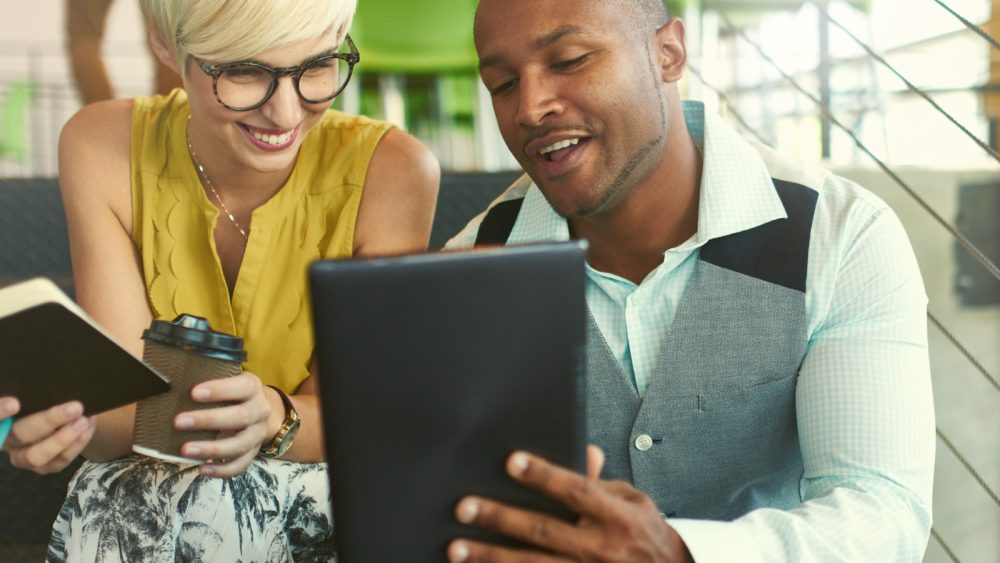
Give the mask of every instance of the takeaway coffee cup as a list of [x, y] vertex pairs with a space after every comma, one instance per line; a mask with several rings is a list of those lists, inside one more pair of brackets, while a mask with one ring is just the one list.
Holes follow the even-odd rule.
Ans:
[[181, 447], [185, 442], [212, 440], [216, 439], [217, 431], [179, 431], [174, 428], [173, 422], [176, 415], [182, 412], [218, 407], [221, 403], [197, 403], [190, 398], [191, 388], [205, 381], [238, 375], [246, 358], [242, 338], [213, 331], [205, 318], [182, 314], [171, 322], [154, 320], [143, 334], [144, 345], [143, 360], [156, 369], [170, 380], [171, 388], [169, 392], [143, 400], [137, 405], [133, 445], [133, 452], [176, 463], [198, 464], [204, 461], [181, 456]]

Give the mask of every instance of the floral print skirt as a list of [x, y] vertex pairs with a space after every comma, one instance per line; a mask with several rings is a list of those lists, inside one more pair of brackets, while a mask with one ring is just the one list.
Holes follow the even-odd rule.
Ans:
[[268, 562], [314, 562], [335, 560], [332, 516], [326, 463], [309, 464], [258, 458], [239, 476], [223, 479], [198, 476], [197, 466], [182, 466], [142, 456], [134, 455], [105, 463], [84, 463], [70, 482], [68, 496], [56, 519], [48, 549], [49, 563], [68, 561], [105, 562], [115, 561]]

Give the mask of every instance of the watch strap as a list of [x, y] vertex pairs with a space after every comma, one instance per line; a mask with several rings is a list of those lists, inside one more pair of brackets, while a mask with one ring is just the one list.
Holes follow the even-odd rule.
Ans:
[[281, 425], [271, 441], [261, 447], [260, 453], [266, 457], [277, 457], [284, 453], [291, 446], [290, 442], [286, 444], [286, 438], [290, 430], [298, 421], [298, 415], [290, 398], [279, 388], [272, 385], [267, 385], [276, 392], [281, 399], [285, 409], [285, 416]]

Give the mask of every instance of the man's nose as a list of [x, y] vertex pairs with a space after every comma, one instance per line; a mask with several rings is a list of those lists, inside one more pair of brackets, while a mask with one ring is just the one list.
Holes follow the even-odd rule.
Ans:
[[544, 77], [522, 77], [518, 83], [519, 90], [518, 111], [515, 119], [517, 125], [531, 128], [536, 127], [544, 123], [547, 118], [560, 114], [564, 108], [554, 80]]

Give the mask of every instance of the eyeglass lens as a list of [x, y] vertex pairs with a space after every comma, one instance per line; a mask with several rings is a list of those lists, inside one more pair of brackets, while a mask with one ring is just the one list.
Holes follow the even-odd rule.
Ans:
[[[263, 101], [275, 85], [273, 76], [262, 68], [248, 64], [229, 67], [218, 76], [216, 87], [219, 99], [227, 106], [235, 109], [252, 107]], [[345, 86], [350, 74], [349, 64], [342, 59], [332, 57], [317, 60], [304, 69], [298, 80], [298, 90], [301, 97], [307, 102], [319, 103], [329, 101]]]

